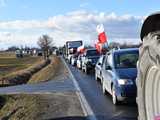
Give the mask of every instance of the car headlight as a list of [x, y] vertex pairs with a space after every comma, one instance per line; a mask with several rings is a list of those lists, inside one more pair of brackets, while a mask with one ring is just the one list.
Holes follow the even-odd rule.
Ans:
[[118, 82], [120, 85], [133, 85], [133, 81], [130, 79], [119, 79]]

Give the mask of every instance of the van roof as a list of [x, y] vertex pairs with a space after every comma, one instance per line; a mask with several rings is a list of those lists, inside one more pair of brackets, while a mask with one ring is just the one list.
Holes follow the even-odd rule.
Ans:
[[135, 51], [138, 51], [140, 49], [138, 48], [128, 48], [124, 49], [114, 50], [115, 53], [120, 52]]

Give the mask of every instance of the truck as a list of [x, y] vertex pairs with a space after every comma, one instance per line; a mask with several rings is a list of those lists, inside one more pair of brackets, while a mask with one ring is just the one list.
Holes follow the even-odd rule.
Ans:
[[71, 59], [73, 55], [77, 53], [77, 48], [81, 46], [82, 46], [83, 43], [82, 40], [77, 40], [79, 41], [67, 41], [65, 45], [65, 58], [69, 61], [67, 62], [71, 63]]
[[146, 18], [142, 26], [140, 35], [142, 43], [141, 47], [139, 49], [139, 59], [137, 65], [138, 70], [137, 81], [137, 96], [138, 112], [139, 114], [138, 119], [141, 120], [160, 120], [160, 13], [154, 13]]

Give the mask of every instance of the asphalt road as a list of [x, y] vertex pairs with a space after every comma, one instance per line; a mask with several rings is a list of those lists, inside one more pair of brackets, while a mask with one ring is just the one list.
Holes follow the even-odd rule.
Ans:
[[91, 107], [98, 120], [137, 120], [137, 113], [138, 115], [137, 107], [136, 103], [132, 103], [124, 104], [117, 106], [113, 105], [112, 103], [112, 99], [110, 95], [109, 94], [105, 95], [103, 95], [102, 90], [101, 84], [95, 80], [94, 75], [94, 73], [92, 73], [89, 75], [87, 75], [80, 70], [79, 70], [75, 67], [72, 66], [68, 64], [69, 67], [74, 76], [78, 83], [83, 93], [86, 98], [86, 99]]
[[32, 94], [37, 93], [38, 95], [38, 93], [42, 94], [45, 93], [60, 92], [67, 92], [65, 91], [75, 92], [76, 90], [76, 89], [73, 83], [70, 79], [63, 79], [65, 80], [61, 79], [63, 80], [53, 80], [45, 82], [43, 82], [35, 84], [27, 84], [12, 86], [8, 87], [4, 87], [0, 88], [0, 94], [4, 95], [5, 94], [19, 94], [23, 93]]

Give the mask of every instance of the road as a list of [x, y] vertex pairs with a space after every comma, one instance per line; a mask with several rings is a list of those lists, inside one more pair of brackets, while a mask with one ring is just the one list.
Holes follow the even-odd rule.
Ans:
[[78, 68], [72, 66], [68, 64], [69, 67], [74, 76], [78, 83], [83, 93], [86, 98], [86, 99], [91, 107], [91, 108], [96, 116], [97, 119], [100, 120], [137, 120], [137, 115], [138, 113], [136, 103], [132, 103], [124, 104], [117, 106], [113, 105], [112, 102], [111, 96], [109, 94], [105, 95], [103, 95], [102, 90], [100, 83], [97, 82], [94, 77], [94, 73], [92, 73], [89, 75], [87, 75], [81, 71], [77, 69]]
[[18, 94], [23, 93], [32, 94], [36, 93], [35, 94], [41, 93], [40, 94], [46, 93], [61, 92], [72, 92], [76, 91], [76, 89], [73, 83], [70, 79], [63, 79], [65, 80], [61, 79], [63, 80], [53, 80], [45, 82], [43, 82], [35, 84], [29, 84], [19, 85], [7, 87], [0, 88], [0, 94], [4, 95], [5, 94]]

